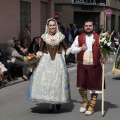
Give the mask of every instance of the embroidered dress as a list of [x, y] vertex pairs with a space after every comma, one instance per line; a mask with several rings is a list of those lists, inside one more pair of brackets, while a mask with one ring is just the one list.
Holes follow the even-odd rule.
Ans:
[[[48, 40], [48, 35], [47, 33], [42, 35], [41, 39], [42, 38], [43, 39], [42, 43], [43, 41], [45, 45], [44, 47], [41, 43], [41, 46], [43, 46], [42, 50], [45, 51], [45, 46], [48, 46], [47, 53], [45, 52], [43, 52], [43, 54], [41, 57], [39, 62], [30, 79], [30, 85], [28, 91], [29, 100], [35, 101], [41, 103], [50, 103], [57, 104], [66, 103], [70, 102], [70, 89], [69, 82], [68, 73], [65, 61], [62, 55], [57, 53], [57, 49], [61, 43], [63, 42], [64, 36], [59, 31], [57, 34], [58, 37], [56, 38], [59, 38], [53, 41], [51, 43], [49, 38]], [[52, 59], [51, 54], [55, 52], [53, 51], [51, 52], [52, 49], [56, 51], [56, 53], [54, 59]], [[55, 47], [56, 49], [54, 49]]]
[[61, 55], [62, 54], [57, 54], [54, 61], [52, 61], [49, 54], [43, 54], [36, 69], [31, 77], [30, 82], [29, 95], [29, 99], [35, 101], [39, 102], [56, 103], [65, 103], [69, 102], [70, 98], [69, 93], [70, 90], [68, 89], [70, 88], [69, 85], [67, 69], [64, 61]]

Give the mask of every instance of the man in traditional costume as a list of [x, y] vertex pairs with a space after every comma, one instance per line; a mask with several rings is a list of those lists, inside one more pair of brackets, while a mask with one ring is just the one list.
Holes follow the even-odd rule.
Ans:
[[63, 58], [62, 53], [63, 47], [66, 51], [66, 55], [70, 53], [70, 47], [69, 49], [67, 43], [66, 45], [64, 38], [66, 37], [59, 31], [58, 26], [56, 20], [52, 18], [51, 18], [47, 20], [46, 29], [45, 33], [41, 36], [41, 45], [38, 53], [37, 54], [37, 55], [41, 56], [40, 60], [30, 79], [30, 85], [28, 94], [30, 100], [39, 102], [40, 103], [49, 103], [49, 112], [53, 112], [54, 108], [54, 105], [56, 105], [56, 108], [59, 109], [61, 108], [61, 104], [64, 103], [69, 103], [70, 101], [70, 89], [69, 84], [68, 73], [64, 57]]
[[[78, 63], [77, 70], [77, 87], [79, 88], [79, 92], [83, 100], [83, 104], [81, 108], [80, 109], [80, 113], [85, 113], [85, 115], [91, 115], [94, 111], [94, 106], [95, 106], [98, 94], [102, 92], [102, 69], [100, 60], [101, 56], [100, 52], [99, 35], [94, 32], [94, 25], [93, 21], [89, 20], [85, 22], [84, 27], [85, 33], [82, 34], [76, 37], [74, 42], [71, 47], [71, 51], [73, 54], [77, 54], [77, 59]], [[91, 100], [92, 101], [88, 102], [87, 94], [87, 90], [90, 90], [91, 96]], [[102, 60], [102, 62], [104, 61], [106, 60]]]

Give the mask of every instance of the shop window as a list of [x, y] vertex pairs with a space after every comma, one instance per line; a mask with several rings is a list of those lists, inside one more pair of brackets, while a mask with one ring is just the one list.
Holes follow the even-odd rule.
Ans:
[[20, 30], [23, 30], [26, 24], [30, 23], [31, 21], [31, 3], [29, 2], [24, 1], [20, 1]]

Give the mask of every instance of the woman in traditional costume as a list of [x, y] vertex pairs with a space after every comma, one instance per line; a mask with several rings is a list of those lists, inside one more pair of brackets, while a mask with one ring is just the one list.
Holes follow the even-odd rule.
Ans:
[[112, 70], [112, 74], [118, 74], [119, 76], [120, 72], [120, 47], [119, 45], [117, 53], [113, 66]]
[[45, 33], [41, 36], [41, 45], [38, 53], [36, 54], [39, 56], [41, 56], [39, 62], [30, 79], [30, 83], [28, 95], [30, 100], [39, 102], [40, 103], [49, 103], [49, 112], [53, 112], [55, 106], [56, 104], [56, 109], [60, 110], [62, 102], [63, 103], [69, 103], [70, 101], [70, 89], [69, 82], [68, 73], [64, 57], [62, 54], [63, 48], [65, 49], [66, 55], [70, 53], [70, 49], [67, 44], [66, 45], [64, 38], [66, 37], [59, 31], [58, 26], [56, 20], [52, 18], [51, 18], [47, 20], [47, 21]]

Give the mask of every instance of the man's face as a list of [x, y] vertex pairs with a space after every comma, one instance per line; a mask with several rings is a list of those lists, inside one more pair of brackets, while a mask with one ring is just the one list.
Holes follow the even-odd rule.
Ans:
[[86, 34], [90, 34], [93, 33], [94, 29], [93, 22], [85, 22], [84, 29]]

